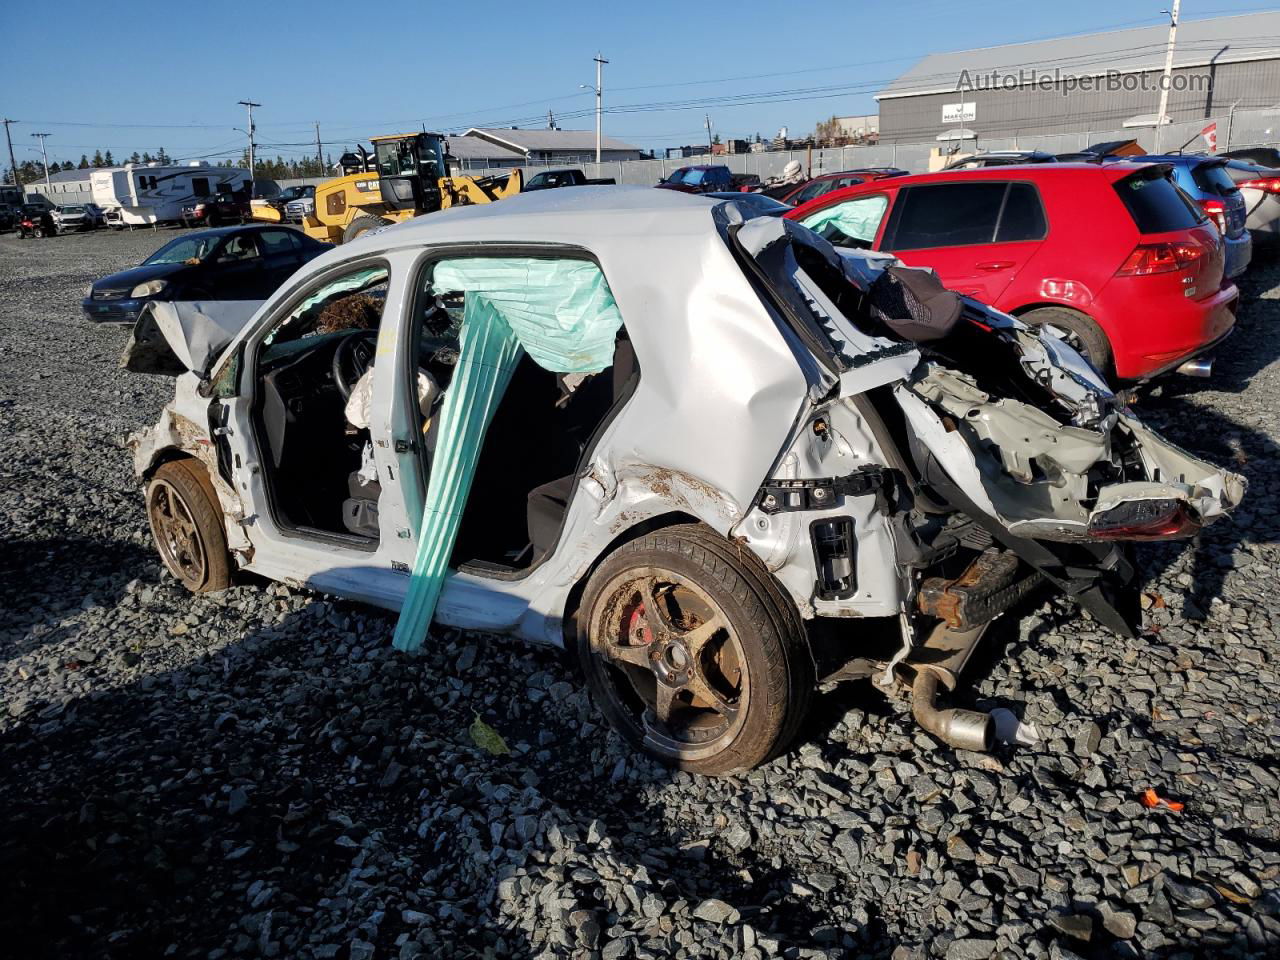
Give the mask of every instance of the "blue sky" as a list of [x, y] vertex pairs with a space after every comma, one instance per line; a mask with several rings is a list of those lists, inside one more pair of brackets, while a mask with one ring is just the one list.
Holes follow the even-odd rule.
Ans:
[[[826, 116], [875, 113], [874, 91], [927, 53], [1163, 22], [1165, 2], [981, 0], [891, 0], [798, 4], [704, 0], [617, 4], [524, 2], [513, 4], [299, 2], [192, 4], [63, 0], [55, 5], [7, 4], [3, 17], [8, 37], [40, 38], [40, 42], [6, 43], [0, 70], [0, 114], [23, 122], [12, 127], [17, 161], [40, 158], [32, 132], [47, 131], [50, 160], [75, 160], [99, 147], [119, 157], [164, 147], [172, 157], [217, 159], [238, 154], [245, 144], [243, 98], [264, 104], [255, 112], [263, 156], [312, 154], [313, 122], [320, 121], [322, 139], [335, 154], [357, 139], [421, 126], [457, 133], [469, 125], [542, 125], [550, 108], [565, 129], [593, 129], [593, 97], [578, 85], [593, 83], [596, 50], [609, 60], [604, 79], [606, 109], [634, 108], [605, 116], [605, 131], [646, 149], [702, 141], [704, 112], [722, 137], [773, 136], [782, 125], [801, 136]], [[1184, 0], [1183, 20], [1268, 9], [1275, 4], [1245, 0]], [[750, 94], [773, 95], [779, 102], [732, 105], [688, 101]], [[577, 20], [562, 14], [580, 8]]]

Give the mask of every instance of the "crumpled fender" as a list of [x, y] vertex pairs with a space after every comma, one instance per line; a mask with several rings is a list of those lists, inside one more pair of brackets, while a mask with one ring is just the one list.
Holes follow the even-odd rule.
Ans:
[[189, 371], [201, 376], [207, 373], [213, 361], [250, 320], [264, 301], [234, 301], [153, 301], [147, 304], [135, 325], [121, 357], [121, 366], [130, 372], [173, 376]]
[[[1060, 424], [1058, 438], [1062, 450], [1054, 461], [1062, 474], [1058, 483], [1029, 482], [1029, 476], [1019, 476], [1017, 451], [1031, 442], [1040, 450], [1052, 449], [1051, 437], [1028, 438], [1028, 415], [1034, 414], [1039, 429], [1052, 419], [1018, 401], [988, 399], [950, 371], [935, 371], [923, 396], [919, 385], [899, 384], [893, 392], [916, 436], [976, 506], [1016, 536], [1058, 541], [1088, 540], [1089, 521], [1122, 503], [1138, 500], [1176, 500], [1186, 503], [1205, 525], [1229, 513], [1244, 497], [1246, 479], [1190, 455], [1125, 413], [1114, 413], [1115, 421], [1104, 434]], [[1095, 448], [1100, 455], [1107, 454], [1112, 431], [1127, 431], [1135, 439], [1146, 477], [1101, 486], [1090, 503], [1086, 473], [1091, 465], [1089, 433], [1101, 441]], [[970, 408], [971, 416], [944, 421], [941, 412], [957, 405]]]

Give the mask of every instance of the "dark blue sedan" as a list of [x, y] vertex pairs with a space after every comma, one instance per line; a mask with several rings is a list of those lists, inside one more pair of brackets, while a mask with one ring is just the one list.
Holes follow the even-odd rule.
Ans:
[[149, 300], [265, 300], [299, 267], [332, 247], [318, 242], [297, 231], [274, 226], [241, 226], [206, 230], [180, 236], [159, 249], [137, 267], [101, 278], [91, 285], [81, 305], [86, 317], [93, 321], [135, 322]]

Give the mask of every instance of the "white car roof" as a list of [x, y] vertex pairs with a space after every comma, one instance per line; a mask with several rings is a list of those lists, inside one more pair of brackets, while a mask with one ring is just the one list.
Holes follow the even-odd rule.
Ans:
[[716, 204], [726, 202], [654, 187], [602, 185], [580, 186], [520, 194], [492, 203], [454, 207], [379, 230], [373, 237], [362, 238], [347, 246], [348, 252], [366, 252], [371, 248], [387, 248], [461, 241], [502, 241], [575, 243], [594, 248], [599, 242], [620, 234], [635, 235], [639, 230], [654, 238], [699, 235], [704, 242], [706, 233], [715, 230], [710, 214]]

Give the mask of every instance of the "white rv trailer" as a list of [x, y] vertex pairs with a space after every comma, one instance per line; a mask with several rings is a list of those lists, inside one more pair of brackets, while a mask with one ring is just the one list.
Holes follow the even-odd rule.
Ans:
[[122, 167], [94, 171], [91, 176], [93, 202], [106, 210], [108, 222], [123, 225], [147, 225], [181, 221], [183, 206], [197, 199], [226, 191], [238, 192], [250, 189], [250, 177], [247, 169], [209, 166], [205, 161], [193, 161], [186, 165], [128, 164]]

